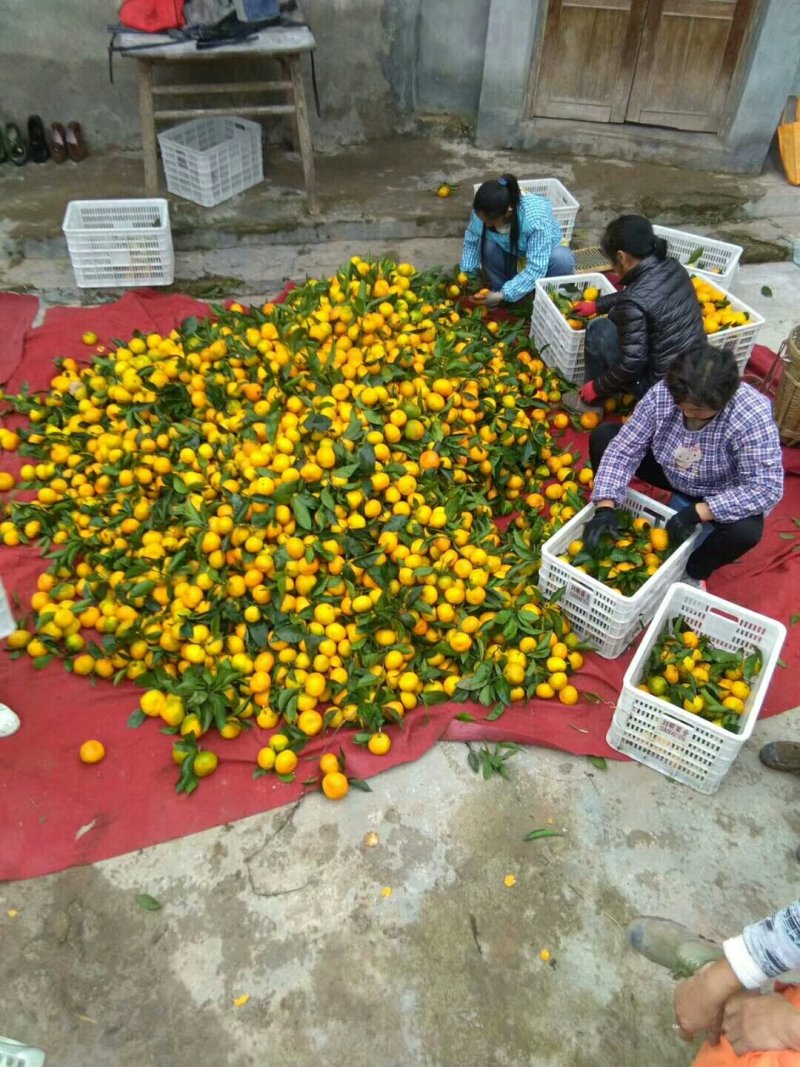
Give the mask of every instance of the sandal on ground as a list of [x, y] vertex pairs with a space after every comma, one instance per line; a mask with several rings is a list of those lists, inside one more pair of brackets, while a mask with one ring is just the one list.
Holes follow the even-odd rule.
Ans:
[[81, 126], [77, 121], [68, 123], [66, 140], [69, 157], [72, 162], [79, 162], [84, 159], [87, 154], [86, 146], [83, 137]]
[[6, 150], [10, 159], [15, 165], [20, 166], [26, 163], [28, 156], [27, 147], [18, 126], [14, 123], [7, 123], [4, 130], [4, 137]]
[[53, 123], [51, 126], [51, 152], [53, 160], [59, 164], [65, 162], [68, 157], [67, 136], [67, 132], [62, 123]]
[[29, 157], [33, 163], [45, 163], [50, 157], [50, 151], [47, 144], [43, 122], [38, 115], [30, 115], [28, 121], [28, 135]]

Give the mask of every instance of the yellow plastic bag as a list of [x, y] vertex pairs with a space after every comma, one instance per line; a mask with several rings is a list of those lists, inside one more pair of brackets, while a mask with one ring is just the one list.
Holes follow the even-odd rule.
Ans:
[[[782, 121], [778, 128], [778, 145], [781, 159], [787, 179], [792, 185], [800, 185], [800, 98], [791, 96], [787, 102]], [[794, 119], [788, 118], [792, 101], [794, 101]]]

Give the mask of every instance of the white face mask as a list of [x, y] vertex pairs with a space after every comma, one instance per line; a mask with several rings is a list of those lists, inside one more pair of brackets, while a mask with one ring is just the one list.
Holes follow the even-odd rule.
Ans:
[[496, 232], [504, 235], [509, 233], [511, 228], [511, 223], [506, 224], [494, 227], [495, 231]]

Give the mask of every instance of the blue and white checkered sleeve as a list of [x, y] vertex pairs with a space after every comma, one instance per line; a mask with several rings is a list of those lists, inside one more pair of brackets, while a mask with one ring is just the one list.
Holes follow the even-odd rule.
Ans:
[[624, 502], [629, 484], [652, 442], [658, 418], [654, 390], [650, 390], [639, 402], [629, 420], [607, 447], [595, 476], [591, 501], [614, 500], [618, 506]]
[[503, 298], [508, 302], [514, 302], [523, 298], [533, 291], [539, 278], [546, 276], [548, 266], [553, 249], [553, 241], [546, 213], [527, 208], [535, 217], [528, 239], [525, 266], [520, 272], [504, 284], [502, 288]]
[[480, 242], [482, 225], [473, 210], [465, 233], [463, 249], [460, 264], [460, 270], [467, 274], [476, 274], [480, 267]]

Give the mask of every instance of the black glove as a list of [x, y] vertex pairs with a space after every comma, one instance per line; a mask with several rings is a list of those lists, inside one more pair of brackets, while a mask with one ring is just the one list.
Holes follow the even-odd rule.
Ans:
[[586, 549], [595, 550], [602, 536], [606, 534], [612, 539], [617, 537], [619, 530], [615, 508], [606, 506], [595, 510], [594, 514], [584, 528], [582, 538]]
[[693, 534], [701, 521], [697, 513], [695, 505], [687, 505], [676, 512], [669, 520], [666, 525], [666, 530], [669, 536], [670, 547], [677, 548]]

